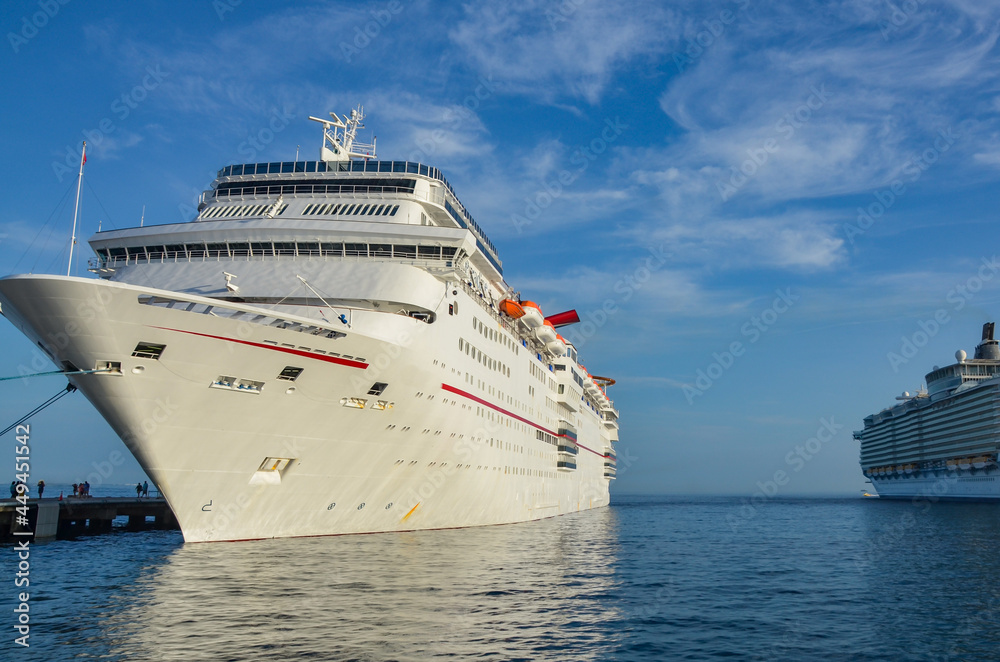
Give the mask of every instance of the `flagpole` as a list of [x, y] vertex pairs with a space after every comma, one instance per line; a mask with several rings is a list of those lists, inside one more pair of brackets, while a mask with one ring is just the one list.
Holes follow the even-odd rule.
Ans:
[[86, 161], [86, 142], [83, 140], [83, 146], [78, 181], [78, 185], [74, 213], [70, 248], [69, 253], [69, 261], [67, 269], [67, 276], [70, 276], [72, 265], [73, 250], [75, 243], [75, 232], [77, 223], [77, 219], [82, 181], [84, 165]]

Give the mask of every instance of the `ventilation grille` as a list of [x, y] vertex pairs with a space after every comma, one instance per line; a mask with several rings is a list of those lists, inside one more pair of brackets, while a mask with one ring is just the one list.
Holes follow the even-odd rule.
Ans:
[[303, 215], [357, 215], [380, 216], [394, 216], [399, 209], [399, 205], [381, 204], [334, 204], [313, 204], [307, 205], [303, 211]]
[[[253, 216], [262, 216], [272, 207], [274, 203], [266, 203], [268, 204], [246, 205], [214, 205], [203, 210], [199, 217], [204, 219], [207, 218], [237, 218]], [[274, 215], [277, 216], [282, 214], [289, 205], [286, 203], [279, 206]]]

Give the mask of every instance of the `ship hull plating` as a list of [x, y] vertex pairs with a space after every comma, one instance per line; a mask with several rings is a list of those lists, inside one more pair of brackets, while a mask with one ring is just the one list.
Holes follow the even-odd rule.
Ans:
[[[468, 318], [443, 316], [433, 325], [401, 315], [361, 314], [342, 332], [289, 313], [112, 282], [51, 276], [19, 276], [0, 280], [0, 301], [6, 316], [66, 370], [100, 370], [69, 378], [106, 419], [170, 503], [187, 541], [214, 541], [446, 528], [520, 522], [608, 505], [609, 499], [605, 435], [599, 418], [592, 416], [581, 424], [575, 469], [558, 469], [556, 448], [538, 437], [558, 433], [540, 413], [545, 401], [520, 401], [509, 394], [527, 391], [528, 370], [514, 370], [506, 380], [457, 351], [472, 330]], [[463, 312], [476, 309], [467, 297], [461, 301]]]

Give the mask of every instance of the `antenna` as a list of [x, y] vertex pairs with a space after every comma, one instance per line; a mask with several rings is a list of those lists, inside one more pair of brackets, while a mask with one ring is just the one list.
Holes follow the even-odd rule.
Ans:
[[353, 158], [376, 159], [376, 145], [375, 140], [370, 144], [356, 142], [356, 133], [358, 128], [364, 128], [363, 121], [365, 117], [363, 106], [359, 105], [356, 109], [352, 109], [350, 116], [339, 117], [334, 113], [330, 113], [331, 120], [311, 116], [307, 119], [319, 122], [324, 125], [323, 143], [320, 152], [320, 160], [327, 162], [346, 162]]
[[143, 227], [144, 221], [144, 215], [145, 205], [143, 205], [141, 218], [140, 221], [140, 227]]
[[79, 208], [80, 192], [82, 183], [83, 171], [86, 160], [86, 141], [83, 142], [80, 169], [78, 179], [78, 183], [74, 213], [67, 271], [67, 276], [70, 276], [72, 265], [73, 250], [75, 243], [75, 233]]

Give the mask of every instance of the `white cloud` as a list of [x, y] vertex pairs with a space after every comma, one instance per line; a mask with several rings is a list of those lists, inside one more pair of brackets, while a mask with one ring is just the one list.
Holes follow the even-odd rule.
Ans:
[[537, 100], [552, 104], [563, 97], [580, 98], [592, 104], [597, 102], [617, 71], [648, 55], [669, 52], [678, 32], [678, 17], [675, 12], [652, 2], [633, 3], [627, 9], [611, 10], [602, 3], [572, 2], [553, 3], [531, 1], [527, 2], [491, 2], [466, 5], [464, 16], [449, 33], [451, 40], [483, 71], [490, 73], [503, 82], [506, 90], [532, 96]]

